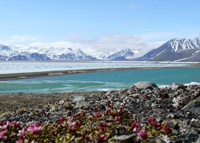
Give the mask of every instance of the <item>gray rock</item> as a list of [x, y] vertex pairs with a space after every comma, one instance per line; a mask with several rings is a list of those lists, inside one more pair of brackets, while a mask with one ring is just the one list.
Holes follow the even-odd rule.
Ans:
[[199, 137], [198, 132], [194, 130], [187, 130], [186, 135], [186, 139], [191, 142], [194, 141], [192, 142], [196, 141]]
[[80, 102], [76, 102], [76, 104], [75, 108], [87, 107], [91, 104], [89, 102], [85, 101], [78, 101]]
[[115, 136], [113, 137], [113, 141], [116, 143], [131, 143], [129, 142], [134, 143], [133, 140], [137, 135], [136, 134], [132, 134], [130, 135], [125, 135]]
[[194, 107], [196, 108], [191, 108], [187, 110], [189, 111], [199, 116], [200, 116], [200, 107]]
[[199, 137], [195, 143], [200, 143], [200, 137]]
[[136, 98], [140, 96], [140, 94], [136, 94], [138, 93], [134, 94], [131, 94], [128, 96]]
[[190, 120], [190, 125], [193, 127], [200, 128], [200, 121], [198, 119], [194, 119], [194, 118]]
[[179, 92], [173, 92], [168, 94], [170, 98], [173, 98], [179, 95]]
[[60, 105], [64, 104], [65, 100], [60, 100], [58, 104]]
[[170, 142], [170, 138], [168, 136], [162, 135], [157, 137], [156, 136], [155, 143], [169, 143]]
[[119, 109], [122, 104], [123, 106], [123, 103], [117, 101], [114, 105], [114, 109], [115, 108]]
[[184, 85], [182, 84], [173, 83], [170, 87], [172, 90], [176, 90], [184, 87]]
[[75, 95], [77, 96], [74, 96], [73, 102], [77, 102], [85, 100], [85, 97], [80, 95]]
[[154, 83], [153, 82], [141, 81], [142, 82], [138, 82], [133, 85], [140, 89], [151, 89], [158, 88], [158, 86]]
[[186, 105], [181, 109], [184, 110], [192, 108], [200, 107], [200, 97], [197, 98]]

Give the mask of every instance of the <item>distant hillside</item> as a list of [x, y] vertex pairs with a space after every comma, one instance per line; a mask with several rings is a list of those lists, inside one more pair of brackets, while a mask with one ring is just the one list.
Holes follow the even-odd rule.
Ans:
[[183, 39], [177, 40], [179, 39], [173, 39], [167, 42], [158, 48], [152, 50], [143, 56], [139, 58], [138, 58], [134, 60], [141, 61], [171, 61], [190, 62], [200, 62], [200, 39], [198, 38], [194, 38], [196, 39]]
[[121, 49], [123, 50], [119, 50], [115, 52], [112, 52], [106, 55], [102, 58], [103, 60], [114, 61], [125, 61], [134, 59], [136, 54], [139, 53], [139, 50], [127, 49]]
[[93, 61], [97, 60], [96, 58], [86, 54], [82, 51], [80, 49], [64, 48], [53, 48], [55, 47], [45, 48], [31, 47], [27, 49], [13, 48], [8, 46], [0, 45], [0, 60], [3, 61]]
[[55, 47], [44, 48], [34, 47], [24, 48], [19, 48], [2, 45], [0, 45], [0, 61], [97, 61], [101, 60], [106, 61], [166, 61], [189, 62], [200, 62], [200, 38], [197, 38], [193, 39], [173, 39], [167, 42], [161, 46], [148, 52], [144, 55], [141, 57], [137, 58], [135, 58], [139, 56], [143, 53], [141, 50], [137, 49], [124, 49], [113, 52], [112, 51], [108, 54], [106, 54], [99, 59], [94, 56], [89, 55], [88, 53], [84, 53], [82, 50], [73, 48]]

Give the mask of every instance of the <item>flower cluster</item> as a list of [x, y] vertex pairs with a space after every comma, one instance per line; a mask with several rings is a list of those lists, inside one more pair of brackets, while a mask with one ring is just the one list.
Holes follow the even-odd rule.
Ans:
[[157, 123], [154, 117], [150, 117], [149, 119], [148, 117], [149, 125], [146, 127], [150, 130], [151, 130], [150, 134], [154, 136], [157, 135], [162, 135], [160, 134], [168, 135], [168, 136], [172, 135], [172, 128], [167, 124], [169, 123], [163, 122], [164, 123], [158, 122]]
[[[94, 111], [80, 110], [78, 112], [74, 113], [69, 116], [63, 116], [62, 118], [58, 118], [56, 122], [52, 123], [42, 123], [38, 122], [34, 124], [28, 124], [24, 126], [20, 125], [20, 123], [16, 122], [11, 122], [7, 121], [0, 123], [0, 142], [14, 142], [18, 143], [33, 142], [54, 142], [58, 143], [67, 142], [78, 142], [83, 143], [88, 142], [95, 142], [99, 143], [114, 142], [113, 138], [120, 133], [121, 135], [129, 133], [130, 134], [136, 134], [136, 136], [133, 140], [136, 142], [144, 142], [148, 140], [153, 136], [161, 135], [162, 134], [170, 136], [172, 132], [172, 130], [169, 125], [163, 124], [160, 122], [156, 122], [155, 118], [151, 117], [147, 120], [146, 125], [142, 125], [134, 119], [133, 115], [126, 110], [122, 108], [118, 111], [110, 106], [103, 110], [99, 111], [99, 110], [95, 108]], [[64, 108], [69, 112], [72, 110], [69, 108]], [[72, 104], [67, 103], [68, 106]]]

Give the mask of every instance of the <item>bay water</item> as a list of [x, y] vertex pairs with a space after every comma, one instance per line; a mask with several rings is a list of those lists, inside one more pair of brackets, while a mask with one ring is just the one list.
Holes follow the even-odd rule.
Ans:
[[130, 87], [134, 83], [141, 81], [150, 81], [155, 83], [159, 86], [163, 86], [171, 84], [174, 82], [176, 83], [193, 84], [200, 84], [200, 68], [165, 68], [163, 69], [144, 69], [130, 70], [116, 71], [96, 72], [88, 73], [74, 74], [61, 76], [57, 76], [37, 78], [19, 80], [5, 81], [0, 81], [0, 93], [10, 93], [25, 92], [23, 93], [30, 92], [46, 93], [67, 92], [73, 92], [82, 91], [80, 92], [89, 91], [106, 91], [125, 88]]

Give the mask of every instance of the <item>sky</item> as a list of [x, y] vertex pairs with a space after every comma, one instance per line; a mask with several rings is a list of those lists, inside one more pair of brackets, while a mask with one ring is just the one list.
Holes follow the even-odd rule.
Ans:
[[32, 46], [47, 47], [62, 47], [79, 48], [87, 53], [100, 55], [112, 51], [129, 48], [136, 49], [141, 49], [145, 51], [158, 47], [167, 41], [173, 38], [193, 38], [200, 35], [200, 8], [199, 10], [200, 0], [0, 0], [0, 44], [10, 45], [18, 47], [28, 47]]

